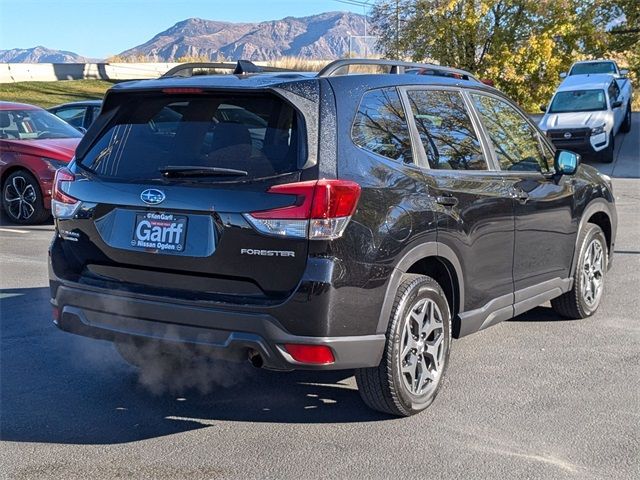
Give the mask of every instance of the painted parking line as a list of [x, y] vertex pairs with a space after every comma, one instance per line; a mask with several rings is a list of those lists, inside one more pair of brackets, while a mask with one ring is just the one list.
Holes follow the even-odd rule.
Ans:
[[29, 233], [29, 230], [23, 230], [7, 228], [0, 227], [0, 232], [5, 232], [14, 233], [25, 234]]

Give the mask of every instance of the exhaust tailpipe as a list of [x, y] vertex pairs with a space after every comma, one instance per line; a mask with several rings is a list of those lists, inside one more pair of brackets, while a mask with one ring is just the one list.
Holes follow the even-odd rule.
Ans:
[[256, 368], [262, 368], [264, 363], [263, 359], [259, 353], [257, 351], [253, 350], [249, 350], [248, 355], [248, 359], [251, 364]]

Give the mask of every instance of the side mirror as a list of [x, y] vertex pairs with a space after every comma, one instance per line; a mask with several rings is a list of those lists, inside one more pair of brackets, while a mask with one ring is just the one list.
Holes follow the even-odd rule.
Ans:
[[619, 73], [621, 77], [626, 77], [628, 75], [629, 71], [628, 69], [621, 69], [620, 68]]
[[576, 172], [581, 160], [581, 156], [573, 152], [564, 150], [557, 150], [555, 154], [554, 165], [556, 172], [560, 174], [567, 175], [572, 175]]
[[561, 79], [563, 79], [567, 77], [567, 72], [561, 72], [559, 75]]
[[539, 107], [541, 112], [546, 113], [547, 107], [547, 105], [540, 105]]
[[622, 106], [622, 101], [618, 100], [617, 100], [612, 103], [612, 108], [614, 109], [618, 108]]

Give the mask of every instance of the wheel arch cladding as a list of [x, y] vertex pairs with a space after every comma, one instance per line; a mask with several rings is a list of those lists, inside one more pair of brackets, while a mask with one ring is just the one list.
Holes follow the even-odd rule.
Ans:
[[602, 210], [592, 214], [588, 219], [587, 223], [598, 225], [602, 230], [605, 236], [608, 250], [611, 251], [612, 231], [611, 220], [607, 213]]
[[437, 282], [443, 290], [452, 316], [455, 317], [459, 311], [460, 306], [459, 301], [460, 290], [457, 276], [454, 268], [450, 261], [445, 258], [437, 256], [430, 256], [418, 260], [407, 269], [406, 273], [412, 273], [429, 276]]
[[579, 226], [574, 253], [572, 261], [571, 272], [572, 278], [575, 274], [575, 271], [578, 259], [580, 245], [577, 243], [580, 237], [580, 233], [585, 227], [589, 223], [597, 225], [602, 229], [606, 239], [610, 263], [612, 259], [612, 255], [615, 244], [615, 240], [617, 225], [617, 219], [615, 211], [605, 199], [599, 198], [589, 203], [582, 213], [582, 217]]
[[458, 313], [464, 310], [464, 289], [462, 271], [460, 263], [454, 252], [446, 245], [436, 242], [428, 242], [417, 246], [406, 252], [396, 266], [389, 281], [376, 332], [381, 333], [386, 332], [393, 301], [394, 294], [400, 284], [403, 273], [412, 273], [424, 275], [431, 277], [440, 285], [444, 292], [451, 312], [454, 336], [459, 326]]

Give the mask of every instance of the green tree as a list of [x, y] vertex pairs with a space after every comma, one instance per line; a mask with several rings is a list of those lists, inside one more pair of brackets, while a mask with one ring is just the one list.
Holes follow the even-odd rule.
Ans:
[[372, 12], [373, 22], [380, 37], [379, 45], [387, 57], [410, 58], [415, 61], [431, 61], [472, 71], [482, 78], [487, 78], [529, 110], [534, 110], [542, 103], [547, 102], [558, 82], [558, 76], [581, 54], [603, 54], [609, 50], [608, 26], [620, 11], [608, 0], [382, 0], [377, 2]]

